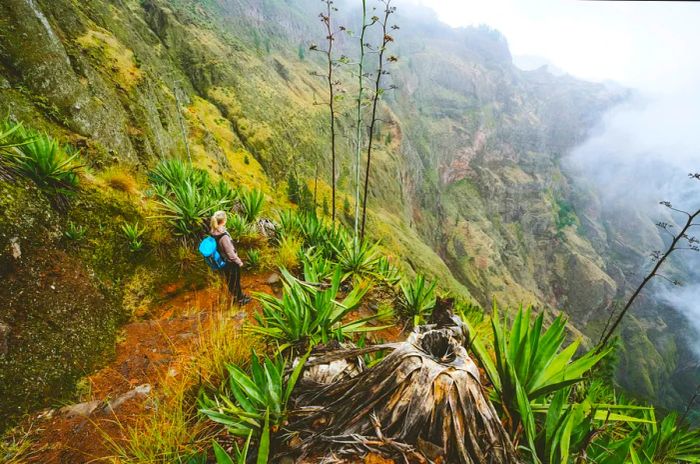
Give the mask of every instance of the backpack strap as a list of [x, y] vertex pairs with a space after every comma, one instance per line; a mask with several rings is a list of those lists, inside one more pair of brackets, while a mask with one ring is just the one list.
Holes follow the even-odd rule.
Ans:
[[220, 241], [223, 236], [228, 236], [232, 239], [228, 231], [225, 232], [217, 235], [213, 234], [210, 235], [215, 239], [217, 246], [217, 250], [222, 257], [223, 257], [223, 253], [221, 253], [220, 245]]

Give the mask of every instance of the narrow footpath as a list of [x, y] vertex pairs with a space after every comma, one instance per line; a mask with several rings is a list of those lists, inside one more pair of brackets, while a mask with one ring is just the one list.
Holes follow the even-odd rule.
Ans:
[[[152, 319], [132, 322], [124, 326], [117, 342], [115, 359], [109, 364], [86, 378], [88, 401], [58, 408], [41, 411], [31, 421], [32, 450], [27, 459], [28, 463], [57, 464], [101, 462], [113, 453], [109, 445], [110, 440], [120, 441], [128, 427], [149, 412], [149, 398], [157, 398], [160, 385], [167, 376], [176, 376], [180, 365], [186, 365], [213, 316], [221, 316], [226, 304], [223, 293], [215, 286], [197, 290], [182, 289], [175, 284], [163, 290], [159, 305], [151, 309]], [[273, 284], [268, 283], [268, 275], [243, 275], [243, 286], [247, 293], [258, 292], [273, 293]], [[258, 308], [258, 302], [254, 300], [242, 308], [235, 306], [225, 312], [223, 317], [231, 317], [241, 324]]]

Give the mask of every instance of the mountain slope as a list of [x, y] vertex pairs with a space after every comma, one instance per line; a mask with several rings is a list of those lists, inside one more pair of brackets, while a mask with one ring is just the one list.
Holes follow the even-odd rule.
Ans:
[[[465, 296], [472, 295], [486, 308], [493, 297], [512, 305], [523, 303], [564, 310], [585, 335], [597, 336], [612, 300], [624, 294], [628, 261], [618, 259], [613, 245], [624, 241], [624, 226], [605, 222], [593, 192], [571, 181], [560, 165], [564, 154], [583, 140], [605, 110], [625, 97], [624, 93], [540, 70], [527, 72], [514, 68], [504, 37], [489, 28], [450, 29], [419, 9], [399, 13], [395, 53], [401, 58], [389, 77], [397, 87], [381, 107], [373, 177], [370, 187], [370, 233], [409, 266], [433, 276], [445, 288]], [[323, 42], [314, 2], [231, 0], [142, 0], [76, 2], [68, 0], [6, 0], [0, 7], [0, 112], [63, 137], [79, 147], [94, 172], [121, 165], [142, 172], [161, 158], [184, 157], [237, 184], [260, 187], [277, 203], [284, 202], [285, 182], [290, 172], [312, 182], [319, 167], [319, 199], [329, 198], [329, 150], [324, 82], [310, 73], [322, 71], [322, 58], [307, 50], [308, 42]], [[41, 335], [15, 314], [38, 314], [35, 303], [19, 299], [0, 312], [0, 319], [10, 325], [9, 354], [3, 360], [13, 373], [5, 386], [19, 382], [26, 387], [0, 392], [25, 405], [44, 405], [48, 399], [27, 389], [43, 374], [48, 397], [71, 390], [63, 378], [76, 379], [91, 367], [92, 351], [70, 353], [82, 362], [47, 373], [24, 371], [24, 363], [55, 347], [32, 343]], [[658, 327], [632, 319], [627, 329], [631, 341], [623, 353], [624, 382], [642, 395], [660, 397], [665, 380], [672, 375], [681, 355], [674, 341], [654, 346]], [[123, 282], [138, 279], [138, 268], [128, 266], [91, 275], [97, 263], [84, 252], [81, 263], [65, 264], [89, 273], [93, 296], [110, 297], [115, 312], [125, 316]], [[341, 130], [339, 184], [344, 197], [351, 193], [351, 118], [344, 114], [339, 119]], [[15, 265], [1, 276], [28, 280], [34, 271], [29, 265]], [[17, 334], [24, 332], [34, 354], [29, 358], [16, 357]], [[10, 240], [22, 231], [4, 223], [2, 250], [8, 263]], [[353, 92], [350, 69], [340, 73], [346, 91]], [[669, 404], [680, 402], [675, 388], [662, 392]], [[357, 12], [342, 10], [340, 19], [351, 25]], [[351, 38], [341, 39], [338, 48], [349, 51]], [[45, 287], [35, 296], [39, 300], [52, 298]], [[348, 97], [340, 106], [343, 114], [353, 105]], [[26, 250], [32, 250], [32, 236], [25, 236]], [[124, 217], [145, 219], [133, 210]], [[3, 195], [17, 202], [4, 184]], [[601, 223], [613, 231], [602, 237]], [[630, 261], [642, 255], [641, 245]], [[86, 202], [103, 193], [92, 192]], [[34, 218], [21, 225], [31, 228]]]

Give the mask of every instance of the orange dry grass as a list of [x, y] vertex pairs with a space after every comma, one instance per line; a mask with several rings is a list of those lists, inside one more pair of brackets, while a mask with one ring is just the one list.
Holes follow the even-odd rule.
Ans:
[[161, 396], [153, 403], [153, 412], [133, 426], [124, 427], [125, 440], [119, 442], [105, 435], [115, 453], [111, 460], [116, 463], [177, 462], [179, 458], [192, 455], [208, 448], [216, 431], [211, 422], [203, 421], [197, 414], [196, 396], [201, 386], [207, 385], [216, 387], [226, 374], [226, 364], [233, 363], [244, 366], [249, 361], [251, 349], [259, 343], [257, 339], [251, 337], [241, 331], [238, 322], [231, 318], [231, 314], [227, 312], [217, 312], [205, 323], [209, 326], [199, 331], [199, 340], [190, 356], [184, 356], [179, 364], [173, 367], [161, 384]]
[[137, 180], [133, 174], [123, 167], [115, 166], [105, 171], [101, 176], [106, 184], [113, 189], [127, 193], [131, 195], [135, 195], [139, 193]]

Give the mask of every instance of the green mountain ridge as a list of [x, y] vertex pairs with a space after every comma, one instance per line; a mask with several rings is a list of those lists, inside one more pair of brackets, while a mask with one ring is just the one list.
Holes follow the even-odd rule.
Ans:
[[[419, 11], [398, 12], [395, 54], [400, 57], [389, 78], [398, 88], [388, 93], [382, 106], [370, 190], [369, 232], [412, 268], [438, 279], [442, 287], [475, 299], [486, 308], [494, 298], [505, 305], [533, 304], [541, 309], [560, 309], [570, 316], [573, 328], [596, 342], [612, 303], [635, 284], [633, 270], [659, 240], [658, 233], [631, 212], [623, 218], [604, 211], [594, 190], [571, 178], [561, 164], [568, 151], [584, 140], [605, 111], [626, 98], [625, 91], [541, 71], [521, 71], [513, 65], [504, 36], [486, 27], [451, 29]], [[0, 5], [0, 112], [66, 139], [79, 148], [96, 176], [118, 164], [143, 173], [159, 159], [190, 156], [193, 163], [240, 185], [261, 187], [272, 198], [281, 199], [290, 172], [312, 183], [319, 166], [319, 198], [328, 198], [330, 163], [323, 81], [310, 73], [321, 70], [321, 57], [306, 49], [310, 42], [323, 42], [316, 2], [229, 0], [134, 0], [81, 2], [69, 0], [7, 0]], [[66, 288], [60, 311], [47, 310], [54, 325], [63, 323], [60, 313], [91, 305], [85, 331], [75, 341], [107, 333], [93, 343], [66, 348], [75, 358], [49, 372], [26, 367], [65, 342], [59, 335], [39, 344], [52, 324], [39, 331], [28, 320], [47, 317], [35, 302], [51, 300], [52, 290], [44, 285], [29, 299], [9, 298], [31, 284], [32, 277], [51, 265], [44, 261], [27, 262], [25, 257], [57, 246], [56, 254], [68, 255], [59, 232], [66, 222], [29, 187], [0, 180], [2, 277], [12, 281], [0, 294], [10, 305], [0, 310], [0, 321], [10, 326], [8, 355], [0, 360], [4, 369], [1, 395], [33, 408], [70, 392], [76, 378], [96, 367], [113, 342], [115, 329], [128, 313], [125, 302], [140, 295], [134, 284], [153, 263], [126, 264], [116, 247], [55, 258], [68, 271], [85, 274], [76, 284], [90, 302], [70, 301], [71, 288]], [[679, 407], [700, 377], [698, 370], [680, 369], [689, 349], [683, 345], [684, 322], [671, 311], [657, 311], [658, 302], [648, 300], [625, 322], [618, 380], [626, 389], [668, 407]], [[107, 188], [95, 188], [74, 202], [69, 215], [74, 221], [100, 222], [91, 215], [144, 219], [137, 206]], [[343, 196], [352, 191], [350, 118], [342, 114], [339, 183]], [[19, 236], [25, 258], [17, 265], [10, 255], [11, 239]], [[346, 69], [340, 75], [349, 94], [353, 84]], [[351, 24], [354, 13], [341, 6], [341, 19]], [[100, 233], [114, 236], [114, 224], [105, 224]], [[630, 236], [629, 226], [636, 216], [641, 226]], [[26, 342], [31, 356], [12, 350]], [[50, 237], [42, 244], [35, 231]], [[41, 377], [43, 389], [31, 390]], [[163, 271], [163, 280], [174, 271]]]

